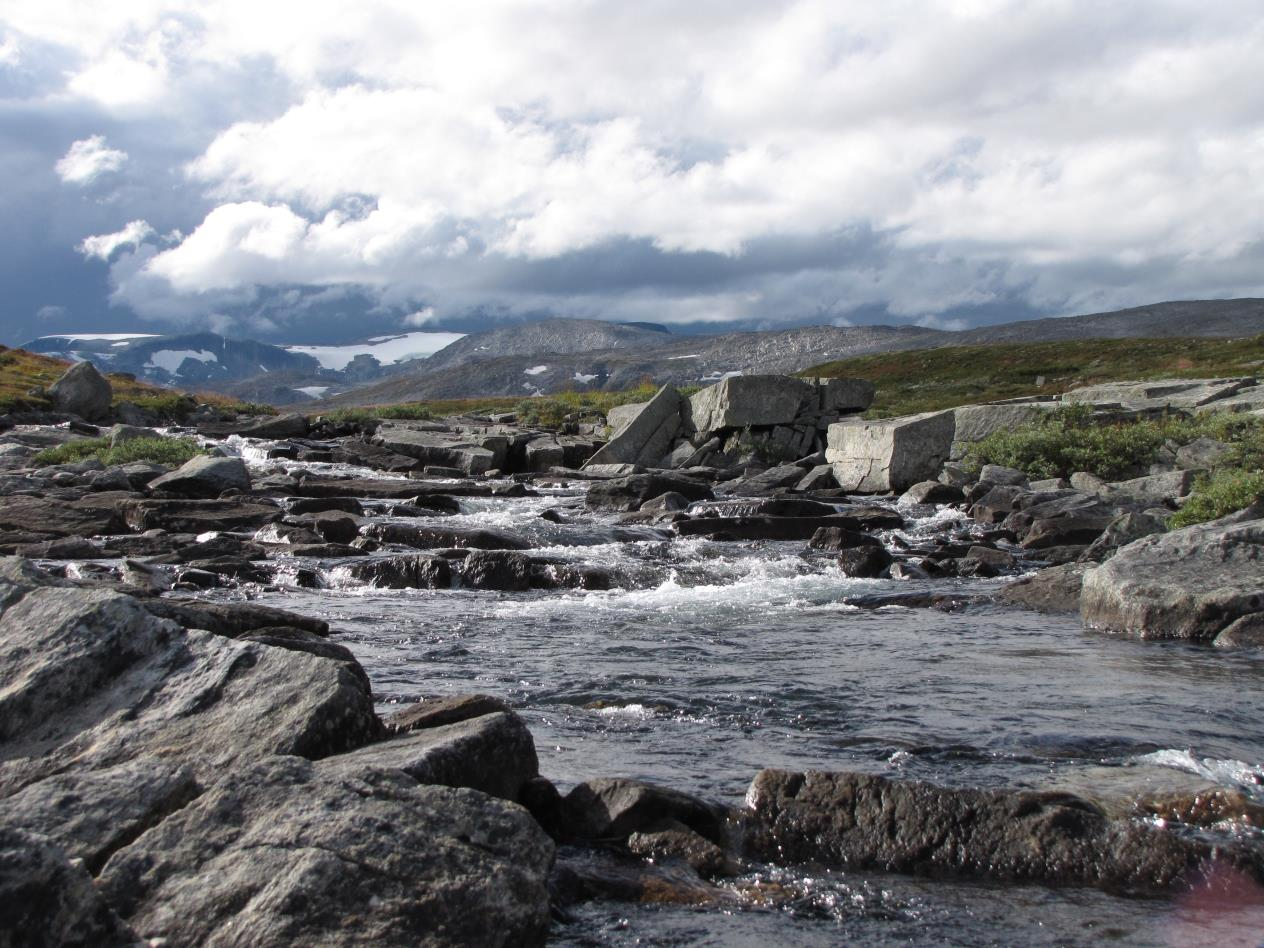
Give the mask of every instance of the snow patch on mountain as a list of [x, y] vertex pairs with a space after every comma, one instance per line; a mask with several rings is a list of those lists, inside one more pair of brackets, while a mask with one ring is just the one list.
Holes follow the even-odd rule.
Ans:
[[530, 367], [523, 370], [524, 374], [532, 376], [536, 376], [548, 371], [549, 367], [548, 365], [535, 365], [537, 366]]
[[192, 359], [203, 363], [218, 362], [217, 354], [208, 350], [182, 350], [162, 349], [152, 353], [145, 367], [153, 369], [161, 369], [172, 375], [177, 375], [180, 367], [186, 359]]
[[295, 345], [284, 347], [291, 352], [309, 355], [317, 359], [324, 369], [343, 371], [357, 355], [370, 355], [382, 365], [391, 365], [410, 360], [426, 358], [456, 341], [463, 338], [465, 334], [445, 332], [411, 332], [395, 335], [374, 337], [363, 343], [334, 346], [307, 346]]

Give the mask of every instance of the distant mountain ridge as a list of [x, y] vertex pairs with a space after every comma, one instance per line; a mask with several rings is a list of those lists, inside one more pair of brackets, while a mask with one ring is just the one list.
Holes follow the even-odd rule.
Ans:
[[433, 354], [426, 362], [426, 372], [504, 356], [527, 356], [539, 353], [577, 353], [636, 348], [653, 348], [672, 338], [670, 332], [664, 327], [643, 323], [617, 323], [595, 320], [555, 318], [502, 327], [468, 335]]
[[[600, 350], [582, 347], [568, 340], [581, 337], [593, 321], [550, 319], [545, 333], [529, 329], [536, 324], [500, 328], [470, 335], [402, 373], [330, 398], [329, 404], [348, 405], [499, 395], [530, 395], [574, 388], [626, 389], [646, 380], [659, 384], [708, 384], [730, 373], [792, 373], [829, 361], [883, 352], [948, 346], [1053, 341], [1071, 339], [1188, 336], [1234, 337], [1264, 333], [1264, 299], [1165, 302], [1106, 313], [1022, 321], [961, 331], [878, 325], [850, 327], [818, 326], [781, 330], [696, 336], [653, 336], [647, 341], [659, 344], [634, 347], [625, 344]], [[532, 348], [532, 344], [566, 345], [563, 351]]]

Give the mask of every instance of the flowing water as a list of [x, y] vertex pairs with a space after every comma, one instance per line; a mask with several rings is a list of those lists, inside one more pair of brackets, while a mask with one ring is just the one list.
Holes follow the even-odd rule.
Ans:
[[[506, 528], [540, 543], [537, 553], [613, 569], [622, 589], [582, 591], [381, 590], [350, 582], [335, 561], [294, 563], [320, 568], [328, 589], [280, 588], [258, 594], [259, 601], [327, 619], [369, 672], [382, 713], [423, 696], [478, 692], [501, 696], [519, 709], [535, 736], [542, 771], [563, 789], [592, 776], [630, 776], [737, 804], [760, 768], [855, 770], [949, 785], [1080, 789], [1100, 793], [1158, 786], [1191, 774], [1264, 800], [1264, 657], [1173, 643], [1145, 643], [1084, 634], [1077, 620], [979, 604], [957, 612], [920, 608], [859, 608], [844, 601], [868, 594], [928, 590], [986, 594], [999, 580], [903, 582], [847, 579], [824, 560], [803, 557], [804, 543], [668, 541], [647, 528], [621, 528], [583, 511], [580, 489], [556, 489], [528, 499], [463, 499], [461, 514], [442, 522]], [[1195, 893], [1173, 900], [1124, 899], [1089, 890], [958, 883], [806, 868], [757, 867], [733, 885], [733, 904], [701, 908], [603, 903], [580, 906], [554, 928], [554, 941], [562, 945], [985, 944], [1258, 945], [1264, 940], [1264, 909], [1257, 892], [1218, 901]], [[952, 512], [922, 511], [905, 536], [951, 527]], [[783, 894], [768, 908], [749, 894], [762, 888]], [[561, 511], [565, 524], [540, 519], [547, 507]]]

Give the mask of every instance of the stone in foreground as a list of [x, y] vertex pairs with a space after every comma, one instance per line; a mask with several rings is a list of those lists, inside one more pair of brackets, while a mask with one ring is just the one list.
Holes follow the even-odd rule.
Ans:
[[474, 791], [421, 786], [400, 771], [367, 767], [356, 773], [329, 773], [295, 757], [267, 758], [227, 776], [195, 801], [114, 855], [104, 868], [98, 884], [112, 906], [144, 938], [172, 945], [229, 944], [261, 946], [374, 944], [390, 946], [531, 945], [543, 943], [549, 922], [548, 876], [554, 845], [523, 809]]
[[703, 435], [726, 429], [735, 429], [750, 426], [770, 426], [791, 424], [804, 409], [816, 411], [821, 397], [815, 385], [799, 379], [775, 375], [744, 375], [730, 378], [703, 389], [686, 400], [684, 410], [687, 416], [687, 427]]
[[150, 482], [148, 486], [151, 491], [158, 491], [186, 498], [214, 499], [228, 490], [250, 491], [251, 479], [245, 464], [240, 458], [200, 456], [191, 459], [179, 468]]
[[934, 480], [948, 457], [955, 429], [953, 412], [927, 413], [880, 421], [848, 421], [829, 425], [826, 460], [832, 464], [836, 480], [843, 490], [865, 493], [902, 492], [923, 481]]
[[0, 658], [0, 764], [0, 796], [58, 774], [103, 769], [149, 756], [188, 764], [199, 778], [220, 774], [225, 768], [270, 754], [284, 753], [316, 758], [358, 747], [382, 735], [367, 686], [341, 662], [257, 643], [238, 642], [153, 617], [136, 599], [105, 591], [36, 585], [31, 573], [8, 561], [0, 561], [0, 638], [6, 645]]
[[[766, 770], [757, 775], [746, 797], [753, 816], [747, 834], [748, 855], [759, 859], [925, 875], [989, 878], [1000, 881], [1072, 884], [1140, 892], [1177, 890], [1195, 881], [1217, 852], [1210, 846], [1180, 838], [1170, 832], [1123, 820], [1111, 820], [1094, 804], [1068, 793], [944, 788], [923, 783], [894, 781], [864, 774]], [[1244, 858], [1225, 857], [1255, 876], [1261, 869]]]
[[1237, 619], [1264, 611], [1264, 519], [1242, 520], [1236, 515], [1221, 520], [1146, 537], [1121, 548], [1114, 556], [1085, 575], [1081, 600], [1081, 616], [1086, 628], [1147, 639], [1183, 639], [1209, 641]]

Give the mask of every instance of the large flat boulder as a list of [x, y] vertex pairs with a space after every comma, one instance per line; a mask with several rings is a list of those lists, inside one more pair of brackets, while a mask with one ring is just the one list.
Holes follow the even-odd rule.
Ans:
[[[1068, 793], [948, 788], [861, 774], [766, 770], [757, 775], [746, 797], [752, 814], [746, 837], [748, 855], [758, 859], [924, 875], [978, 877], [1007, 882], [1058, 883], [1140, 891], [1172, 891], [1188, 887], [1218, 855], [1211, 845], [1180, 838], [1171, 832], [1125, 820], [1111, 820], [1094, 804]], [[1248, 863], [1236, 867], [1258, 876], [1260, 866]]]
[[191, 459], [179, 468], [149, 482], [148, 489], [185, 498], [217, 498], [226, 490], [250, 491], [251, 481], [249, 472], [241, 458], [200, 456]]
[[86, 537], [122, 532], [123, 522], [112, 507], [104, 507], [77, 501], [66, 501], [42, 497], [21, 495], [4, 497], [0, 507], [0, 532], [33, 533], [61, 537]]
[[639, 474], [592, 483], [586, 495], [586, 504], [589, 508], [628, 511], [637, 510], [645, 501], [669, 492], [678, 493], [689, 501], [710, 500], [714, 494], [709, 486], [686, 476], [661, 472]]
[[1149, 639], [1186, 639], [1209, 641], [1238, 618], [1264, 611], [1264, 519], [1240, 520], [1235, 516], [1141, 539], [1120, 548], [1110, 559], [1085, 575], [1081, 601], [1081, 616], [1087, 628]]
[[589, 458], [586, 465], [637, 464], [644, 466], [658, 466], [661, 459], [668, 454], [682, 426], [682, 399], [676, 389], [669, 385], [663, 385], [651, 400], [643, 404], [635, 414], [628, 412], [625, 418], [616, 416], [623, 426], [612, 438]]
[[699, 391], [687, 399], [685, 407], [686, 429], [705, 435], [725, 429], [791, 424], [802, 411], [817, 411], [821, 398], [816, 385], [801, 379], [776, 375], [743, 375], [729, 378]]
[[110, 905], [147, 941], [172, 945], [233, 944], [264, 946], [373, 944], [387, 946], [542, 945], [550, 920], [547, 881], [554, 845], [524, 809], [475, 791], [420, 785], [401, 771], [367, 767], [336, 773], [293, 757], [271, 757], [227, 775], [196, 800], [112, 856], [97, 883]]
[[830, 425], [827, 434], [826, 460], [833, 465], [835, 477], [841, 489], [863, 493], [903, 492], [918, 482], [935, 479], [949, 456], [955, 430], [954, 413], [947, 410], [878, 421], [845, 421]]
[[152, 615], [134, 598], [106, 591], [43, 584], [9, 560], [0, 572], [0, 641], [6, 642], [0, 662], [0, 797], [57, 774], [104, 769], [147, 757], [186, 763], [201, 777], [220, 774], [224, 768], [277, 752], [315, 758], [359, 747], [383, 733], [367, 686], [343, 662], [182, 627]]
[[482, 474], [494, 468], [502, 468], [507, 445], [498, 442], [491, 447], [485, 446], [486, 439], [464, 436], [450, 432], [432, 430], [432, 426], [422, 426], [401, 422], [384, 422], [378, 427], [372, 442], [394, 453], [414, 458], [423, 464], [457, 468], [470, 475]]
[[256, 530], [281, 518], [282, 510], [278, 506], [258, 501], [248, 501], [209, 499], [205, 500], [161, 499], [126, 499], [118, 504], [118, 512], [125, 524], [134, 531], [140, 532], [160, 528], [172, 533], [185, 533], [197, 535], [206, 532]]
[[1230, 398], [1256, 385], [1256, 379], [1249, 377], [1234, 377], [1221, 379], [1167, 379], [1136, 382], [1117, 382], [1083, 387], [1069, 391], [1061, 397], [1065, 403], [1087, 403], [1099, 405], [1118, 404], [1129, 410], [1153, 410], [1170, 409], [1191, 410], [1211, 405], [1216, 402]]

